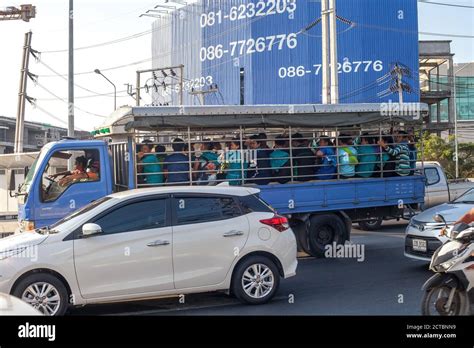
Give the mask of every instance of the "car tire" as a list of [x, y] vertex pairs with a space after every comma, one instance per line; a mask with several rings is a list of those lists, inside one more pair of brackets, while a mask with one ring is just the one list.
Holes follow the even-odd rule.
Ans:
[[[257, 305], [264, 304], [270, 301], [278, 290], [280, 282], [280, 275], [277, 267], [273, 261], [266, 257], [260, 256], [252, 256], [239, 263], [234, 272], [232, 282], [232, 292], [241, 302], [252, 305]], [[268, 288], [268, 284], [264, 285], [265, 280], [272, 285]], [[262, 279], [258, 275], [265, 275]]]
[[333, 214], [331, 215], [318, 215], [314, 216], [310, 219], [309, 238], [309, 244], [312, 257], [325, 258], [326, 251], [326, 247], [333, 244], [335, 242], [337, 245], [344, 244], [347, 239], [347, 228], [343, 221], [338, 216]]
[[[65, 314], [69, 305], [68, 296], [68, 292], [63, 282], [53, 275], [45, 273], [36, 273], [28, 276], [21, 280], [15, 287], [12, 292], [12, 295], [31, 305], [45, 315], [50, 316], [61, 316]], [[45, 304], [40, 304], [41, 299], [46, 300]], [[40, 293], [47, 290], [49, 293], [42, 294]], [[38, 294], [38, 298], [33, 297]], [[49, 305], [45, 306], [49, 300]]]
[[383, 219], [381, 218], [377, 218], [375, 219], [366, 221], [362, 221], [358, 222], [358, 224], [361, 230], [368, 231], [374, 231], [378, 229], [382, 226], [383, 222]]

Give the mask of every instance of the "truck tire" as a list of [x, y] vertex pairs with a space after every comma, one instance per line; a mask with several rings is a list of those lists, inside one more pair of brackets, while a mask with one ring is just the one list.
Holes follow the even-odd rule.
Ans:
[[364, 221], [357, 222], [361, 230], [368, 231], [374, 231], [378, 229], [382, 226], [383, 222], [383, 218], [380, 217], [375, 219]]
[[291, 226], [291, 227], [295, 235], [297, 242], [297, 246], [298, 252], [303, 252], [309, 255], [310, 255], [310, 251], [308, 238], [308, 234], [307, 223], [305, 222], [300, 222], [298, 223]]
[[336, 214], [329, 214], [325, 215], [318, 215], [311, 217], [310, 221], [309, 236], [310, 255], [319, 258], [325, 258], [326, 246], [331, 245], [335, 242], [337, 244], [343, 244], [348, 238], [347, 233], [347, 229], [343, 221]]

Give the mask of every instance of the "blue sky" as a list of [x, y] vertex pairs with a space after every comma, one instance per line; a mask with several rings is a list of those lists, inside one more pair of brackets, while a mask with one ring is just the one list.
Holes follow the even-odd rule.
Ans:
[[[0, 115], [16, 117], [20, 64], [24, 33], [31, 29], [33, 33], [33, 48], [39, 51], [63, 49], [67, 48], [67, 0], [38, 0], [24, 1], [0, 0], [0, 7], [32, 2], [37, 6], [37, 17], [28, 23], [18, 21], [0, 22], [0, 34], [2, 45], [0, 56]], [[152, 18], [138, 18], [140, 14], [153, 7], [161, 0], [75, 0], [75, 47], [104, 42], [146, 31], [151, 29]], [[75, 62], [76, 73], [92, 71], [97, 68], [116, 66], [151, 58], [151, 35], [144, 35], [136, 39], [117, 44], [89, 50], [76, 51]], [[420, 3], [419, 8], [420, 31], [453, 34], [474, 35], [474, 9], [455, 8]], [[113, 110], [113, 98], [109, 96], [83, 99], [79, 97], [92, 94], [80, 88], [75, 88], [76, 106], [81, 110], [76, 110], [76, 124], [79, 129], [88, 130], [102, 123], [104, 119], [95, 115], [109, 115]], [[39, 110], [28, 106], [25, 119], [64, 126], [67, 119], [67, 104], [54, 98], [40, 87], [29, 81], [28, 94], [38, 99], [38, 105], [54, 115], [54, 118]], [[104, 72], [111, 80], [116, 82], [118, 91], [123, 91], [125, 82], [134, 84], [136, 70], [151, 67], [150, 61], [120, 69]], [[453, 38], [452, 51], [456, 53], [455, 62], [474, 62], [474, 39]], [[75, 76], [77, 84], [98, 93], [112, 93], [112, 87], [101, 77], [95, 74]], [[42, 61], [60, 73], [67, 73], [67, 52], [42, 54]], [[67, 82], [62, 78], [40, 77], [39, 83], [60, 97], [67, 99]], [[39, 75], [49, 75], [53, 74], [44, 65], [37, 63], [33, 60], [30, 65], [32, 72]], [[132, 104], [133, 100], [123, 92], [119, 94], [118, 105]], [[474, 6], [474, 0], [438, 0], [436, 1]], [[427, 36], [420, 36], [421, 40], [450, 39], [445, 37]]]

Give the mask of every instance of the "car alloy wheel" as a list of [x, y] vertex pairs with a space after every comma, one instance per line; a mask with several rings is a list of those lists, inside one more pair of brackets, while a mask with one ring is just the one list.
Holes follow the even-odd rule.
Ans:
[[43, 282], [37, 282], [28, 286], [23, 292], [21, 299], [44, 314], [50, 316], [56, 315], [61, 305], [61, 299], [58, 291], [55, 286], [49, 283]]
[[266, 298], [265, 297], [272, 292], [275, 282], [274, 274], [271, 269], [267, 266], [263, 264], [257, 263], [259, 264], [254, 264], [248, 267], [243, 274], [242, 279], [242, 287], [247, 295], [253, 298], [258, 299]]

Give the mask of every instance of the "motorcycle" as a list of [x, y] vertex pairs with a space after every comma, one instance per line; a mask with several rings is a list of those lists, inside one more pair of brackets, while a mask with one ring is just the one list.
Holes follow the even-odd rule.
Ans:
[[438, 315], [447, 316], [456, 316], [469, 315], [471, 312], [470, 307], [474, 300], [474, 227], [465, 223], [461, 223], [454, 226], [449, 226], [442, 215], [436, 214], [433, 219], [437, 222], [445, 224], [445, 228], [440, 232], [450, 240], [440, 247], [434, 254], [431, 261], [430, 268], [435, 273], [423, 286], [424, 295], [422, 301], [422, 314], [426, 316]]

